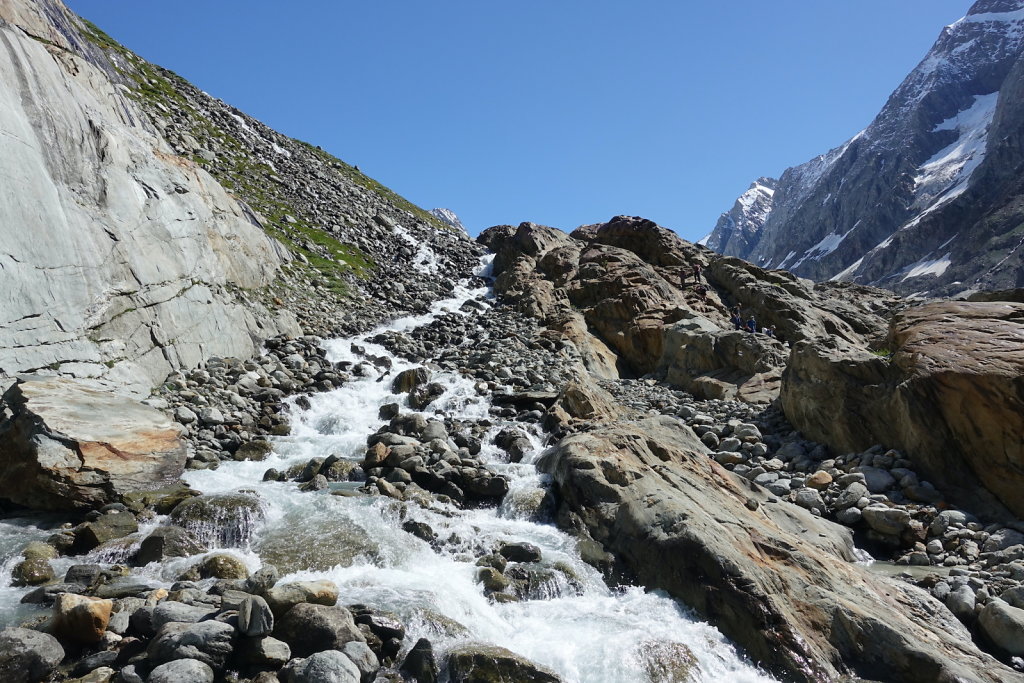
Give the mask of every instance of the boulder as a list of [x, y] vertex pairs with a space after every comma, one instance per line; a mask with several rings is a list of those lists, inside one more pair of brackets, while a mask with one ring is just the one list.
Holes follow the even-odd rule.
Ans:
[[271, 637], [247, 637], [240, 640], [235, 653], [236, 658], [246, 664], [258, 667], [280, 668], [291, 659], [291, 651], [288, 645], [282, 641]]
[[819, 470], [807, 477], [805, 482], [806, 486], [818, 490], [826, 490], [833, 480], [833, 478], [827, 471]]
[[175, 482], [169, 485], [154, 489], [128, 492], [122, 495], [122, 502], [133, 512], [138, 513], [147, 508], [151, 509], [158, 514], [168, 514], [180, 503], [187, 498], [200, 495], [199, 491], [192, 489], [182, 482]]
[[[174, 622], [179, 623], [196, 623], [212, 617], [217, 613], [217, 609], [211, 605], [201, 604], [188, 604], [172, 600], [166, 600], [151, 608], [153, 613], [148, 618], [150, 629], [142, 629], [153, 634], [166, 624]], [[131, 623], [136, 624], [137, 619]]]
[[878, 467], [862, 466], [854, 469], [853, 471], [864, 475], [864, 484], [868, 489], [870, 493], [882, 493], [895, 486], [896, 482], [895, 477], [886, 470]]
[[131, 491], [161, 485], [177, 479], [183, 473], [187, 450], [180, 437], [182, 427], [154, 408], [78, 380], [42, 377], [18, 380], [1, 398], [9, 416], [0, 423], [0, 496], [34, 509], [59, 510], [81, 510], [97, 508], [118, 501], [120, 496]]
[[576, 420], [588, 421], [612, 419], [621, 412], [621, 408], [610, 394], [595, 383], [584, 379], [567, 382], [549, 411], [550, 419], [556, 423], [567, 424]]
[[978, 623], [981, 630], [990, 641], [1002, 652], [1008, 655], [1016, 657], [1024, 656], [1024, 610], [1010, 605], [999, 599], [994, 599], [989, 601], [978, 617]]
[[265, 592], [264, 596], [276, 618], [280, 619], [295, 606], [304, 603], [308, 603], [325, 606], [334, 606], [337, 602], [339, 594], [337, 585], [327, 580], [319, 580], [288, 583], [272, 587]]
[[61, 641], [79, 644], [94, 644], [101, 640], [109, 622], [114, 604], [110, 599], [101, 599], [66, 593], [57, 596], [52, 609], [51, 632]]
[[82, 553], [87, 552], [112, 540], [126, 537], [138, 531], [138, 525], [135, 516], [129, 512], [112, 511], [102, 515], [94, 521], [81, 524], [75, 531], [75, 540], [72, 548], [73, 552]]
[[880, 506], [868, 506], [861, 511], [864, 520], [872, 530], [884, 535], [893, 536], [899, 536], [908, 526], [911, 518], [909, 512], [905, 509]]
[[0, 679], [8, 683], [35, 683], [48, 679], [63, 659], [65, 653], [59, 642], [51, 635], [23, 628], [8, 628], [0, 631]]
[[360, 683], [361, 677], [360, 669], [344, 653], [337, 650], [329, 650], [316, 653], [304, 659], [296, 659], [290, 662], [282, 671], [283, 683]]
[[344, 645], [341, 650], [356, 666], [360, 670], [361, 679], [364, 683], [368, 683], [373, 680], [376, 673], [380, 668], [379, 660], [372, 650], [365, 642], [351, 641]]
[[233, 459], [241, 461], [243, 460], [260, 461], [266, 460], [272, 452], [272, 446], [267, 440], [258, 439], [245, 442], [240, 445], [233, 455]]
[[238, 627], [241, 634], [248, 637], [253, 638], [268, 636], [273, 632], [274, 624], [274, 616], [266, 600], [259, 596], [249, 596], [240, 603], [238, 610]]
[[408, 652], [399, 669], [402, 674], [421, 683], [436, 683], [440, 671], [436, 661], [430, 641], [425, 638], [420, 638]]
[[195, 659], [179, 659], [162, 664], [154, 668], [147, 679], [147, 683], [214, 683], [214, 670], [207, 664]]
[[210, 620], [197, 623], [187, 623], [171, 622], [164, 625], [159, 629], [147, 649], [147, 655], [152, 662], [159, 664], [181, 659], [195, 659], [207, 665], [215, 671], [223, 670], [233, 650], [237, 637], [237, 633], [234, 627], [221, 621]]
[[159, 527], [150, 533], [141, 543], [135, 558], [135, 563], [140, 566], [155, 562], [161, 562], [173, 557], [186, 557], [204, 552], [205, 548], [191, 532], [179, 526], [170, 525]]
[[198, 580], [211, 578], [244, 580], [249, 577], [248, 569], [243, 561], [232, 555], [225, 553], [215, 553], [204, 558], [179, 580]]
[[[53, 546], [36, 541], [26, 545], [22, 552], [23, 560], [12, 569], [12, 585], [16, 587], [27, 586], [34, 586], [53, 582], [56, 578], [55, 573], [49, 561], [57, 557], [57, 551]], [[66, 581], [71, 584], [75, 581]]]
[[330, 607], [308, 603], [300, 603], [289, 610], [280, 620], [275, 627], [274, 636], [287, 643], [291, 648], [293, 655], [301, 657], [325, 650], [342, 648], [345, 643], [352, 641], [365, 642], [365, 637], [357, 627], [349, 610], [339, 606]]
[[1024, 304], [1007, 302], [946, 302], [922, 304], [902, 311], [893, 318], [886, 343], [890, 357], [876, 355], [837, 338], [796, 343], [783, 378], [781, 402], [788, 419], [810, 439], [826, 443], [838, 452], [859, 452], [879, 443], [905, 452], [927, 479], [965, 507], [1000, 515], [999, 501], [1019, 517], [1024, 514], [1024, 361]]
[[458, 646], [449, 653], [447, 671], [451, 683], [475, 683], [485, 681], [514, 681], [518, 683], [558, 683], [561, 679], [554, 673], [502, 647], [473, 643]]
[[539, 562], [542, 557], [540, 548], [530, 543], [524, 542], [512, 542], [501, 544], [498, 550], [499, 554], [508, 560], [514, 562]]
[[553, 475], [560, 499], [558, 520], [585, 531], [584, 537], [618, 558], [618, 570], [649, 588], [665, 590], [700, 613], [760, 663], [787, 678], [802, 681], [830, 680], [852, 675], [875, 680], [930, 681], [946, 679], [997, 681], [1014, 674], [974, 645], [968, 632], [941, 604], [916, 587], [870, 573], [855, 564], [850, 531], [779, 499], [743, 478], [730, 473], [707, 456], [707, 449], [688, 427], [671, 417], [656, 417], [633, 423], [612, 423], [568, 437], [542, 455], [538, 468]]
[[205, 495], [188, 498], [175, 507], [170, 515], [173, 522], [191, 532], [200, 542], [224, 547], [239, 546], [249, 539], [256, 525], [263, 520], [265, 512], [257, 495], [245, 493], [230, 493], [226, 494]]
[[395, 378], [392, 383], [392, 391], [395, 393], [408, 393], [420, 386], [425, 384], [430, 381], [430, 372], [427, 368], [421, 367], [401, 371]]

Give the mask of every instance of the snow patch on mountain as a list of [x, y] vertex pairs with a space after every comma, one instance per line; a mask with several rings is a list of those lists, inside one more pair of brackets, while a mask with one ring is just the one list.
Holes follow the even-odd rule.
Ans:
[[863, 263], [865, 257], [861, 257], [849, 266], [848, 267], [829, 278], [830, 281], [844, 281], [849, 279], [860, 267]]
[[951, 253], [947, 253], [938, 259], [928, 260], [922, 260], [908, 266], [905, 274], [902, 279], [904, 281], [908, 279], [925, 275], [931, 275], [938, 276], [943, 274], [951, 264]]
[[809, 259], [819, 259], [835, 251], [843, 241], [856, 227], [856, 223], [851, 230], [841, 235], [832, 231], [816, 244], [806, 251], [802, 257], [797, 262], [792, 265], [793, 269], [797, 267], [805, 261]]
[[1024, 9], [1016, 10], [1017, 11], [968, 15], [962, 18], [950, 26], [951, 28], [963, 23], [980, 23], [1003, 22], [1019, 22], [1024, 21]]
[[776, 267], [776, 268], [781, 269], [786, 268], [789, 261], [796, 255], [796, 251], [790, 251]]
[[987, 95], [976, 96], [972, 106], [932, 128], [933, 133], [952, 130], [959, 134], [958, 139], [938, 152], [920, 166], [919, 173], [914, 179], [919, 204], [928, 203], [937, 198], [943, 203], [959, 195], [966, 189], [971, 176], [984, 159], [988, 133], [997, 104], [999, 93], [995, 92]]

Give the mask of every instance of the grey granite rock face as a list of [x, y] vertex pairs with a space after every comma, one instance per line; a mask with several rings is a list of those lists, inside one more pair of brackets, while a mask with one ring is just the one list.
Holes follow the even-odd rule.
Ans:
[[1019, 229], [1024, 213], [1015, 199], [1024, 191], [1024, 176], [1020, 173], [1024, 132], [1021, 91], [1024, 86], [1024, 3], [1019, 0], [982, 0], [973, 5], [964, 19], [944, 28], [930, 52], [897, 89], [871, 124], [843, 145], [800, 166], [787, 169], [777, 183], [767, 215], [757, 221], [735, 219], [736, 208], [722, 217], [706, 244], [726, 254], [740, 256], [766, 268], [783, 268], [816, 280], [839, 279], [889, 288], [903, 293], [954, 294], [966, 291], [1020, 287], [1024, 279]]
[[855, 564], [850, 532], [795, 505], [781, 503], [777, 496], [715, 464], [694, 432], [673, 417], [661, 416], [634, 422], [607, 422], [565, 438], [540, 456], [537, 468], [552, 475], [559, 500], [558, 520], [589, 542], [614, 555], [621, 571], [649, 589], [665, 590], [705, 616], [760, 663], [786, 680], [815, 681], [855, 678], [909, 681], [964, 680], [1003, 681], [1014, 673], [972, 644], [967, 630], [921, 589], [874, 574]]
[[[172, 154], [125, 89], [81, 53], [33, 41], [21, 28], [5, 23], [0, 26], [0, 173], [5, 180], [0, 194], [0, 264], [8, 294], [0, 303], [0, 375], [46, 369], [78, 377], [102, 378], [142, 393], [178, 367], [192, 367], [212, 354], [250, 356], [256, 347], [253, 339], [295, 329], [294, 321], [239, 302], [235, 291], [262, 287], [272, 281], [286, 254], [204, 170]], [[0, 18], [26, 22], [28, 30], [38, 32], [47, 27], [40, 8], [29, 2], [5, 2]], [[45, 16], [65, 16], [56, 5]]]

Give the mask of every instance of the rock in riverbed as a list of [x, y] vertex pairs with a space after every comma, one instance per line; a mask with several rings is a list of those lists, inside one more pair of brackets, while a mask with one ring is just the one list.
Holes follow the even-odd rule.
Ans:
[[185, 445], [180, 438], [181, 428], [162, 413], [150, 407], [79, 381], [62, 378], [19, 379], [3, 396], [2, 402], [11, 415], [0, 423], [0, 496], [34, 509], [64, 510], [97, 508], [116, 501], [121, 494], [141, 489], [154, 488], [177, 478], [182, 473], [186, 456]]

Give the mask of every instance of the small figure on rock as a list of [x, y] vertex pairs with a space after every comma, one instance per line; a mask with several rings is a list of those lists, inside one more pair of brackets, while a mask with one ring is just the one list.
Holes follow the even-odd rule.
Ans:
[[742, 317], [739, 312], [738, 307], [734, 309], [733, 308], [730, 319], [733, 325], [735, 330], [743, 330], [743, 321]]
[[694, 264], [692, 269], [692, 273], [694, 278], [694, 284], [701, 284], [701, 275], [702, 269], [699, 264]]
[[776, 327], [774, 324], [765, 329], [765, 334], [768, 336], [774, 338], [776, 337]]
[[707, 287], [702, 284], [696, 286], [694, 290], [698, 297], [702, 303], [707, 303], [707, 297], [708, 291]]
[[747, 320], [746, 325], [747, 331], [751, 333], [756, 333], [757, 329], [757, 325], [756, 320], [753, 315]]

